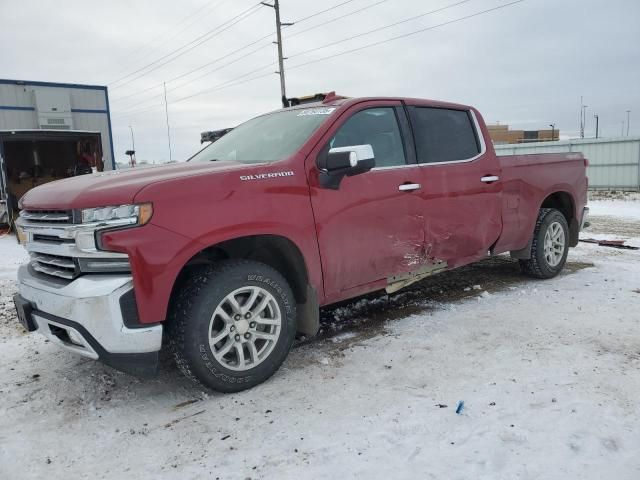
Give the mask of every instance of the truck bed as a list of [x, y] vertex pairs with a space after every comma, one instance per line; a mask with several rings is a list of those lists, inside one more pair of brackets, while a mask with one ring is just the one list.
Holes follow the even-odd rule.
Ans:
[[502, 216], [503, 224], [502, 234], [495, 248], [495, 253], [522, 249], [527, 246], [534, 228], [539, 207], [545, 198], [553, 192], [565, 192], [577, 201], [571, 207], [574, 219], [578, 222], [587, 200], [587, 181], [584, 175], [584, 169], [587, 161], [581, 153], [554, 154], [534, 154], [502, 156], [498, 157], [501, 167], [501, 180], [503, 184], [502, 201], [503, 212]]

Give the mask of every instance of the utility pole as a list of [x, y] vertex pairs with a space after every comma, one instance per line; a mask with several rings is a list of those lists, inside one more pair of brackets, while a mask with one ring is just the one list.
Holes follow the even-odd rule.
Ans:
[[554, 141], [555, 134], [554, 136], [555, 130], [555, 122], [554, 124], [550, 124], [551, 130], [551, 141]]
[[136, 151], [135, 150], [135, 145], [134, 134], [133, 129], [131, 125], [129, 125], [129, 128], [131, 132], [132, 146], [132, 150]]
[[168, 107], [166, 89], [166, 84], [167, 83], [163, 82], [164, 91], [165, 109], [166, 120], [167, 130], [168, 145], [169, 153], [169, 162], [172, 162], [171, 139], [170, 138], [170, 129], [168, 111]]
[[629, 136], [630, 124], [630, 110], [628, 110], [626, 111], [627, 115], [627, 125], [626, 136]]
[[581, 96], [580, 99], [580, 138], [584, 138], [584, 122], [583, 117], [584, 113], [583, 100], [583, 96]]
[[280, 19], [280, 13], [279, 0], [274, 0], [274, 4], [270, 4], [266, 2], [262, 2], [260, 4], [273, 8], [275, 12], [276, 28], [277, 41], [276, 42], [278, 50], [278, 59], [279, 71], [275, 72], [279, 74], [281, 91], [281, 100], [284, 108], [289, 106], [286, 94], [284, 60], [287, 58], [283, 56], [283, 50], [281, 30], [281, 26], [290, 26], [294, 23], [282, 23]]
[[134, 133], [131, 125], [129, 125], [129, 128], [131, 132], [132, 145], [132, 149], [125, 152], [125, 154], [130, 156], [130, 161], [129, 163], [132, 168], [136, 166], [135, 149]]
[[599, 136], [599, 117], [596, 113], [594, 116], [594, 117], [596, 121], [596, 125], [595, 136], [596, 140]]
[[582, 112], [582, 116], [581, 114], [582, 121], [580, 133], [580, 138], [584, 138], [586, 126], [586, 112], [588, 105], [583, 105], [581, 106]]

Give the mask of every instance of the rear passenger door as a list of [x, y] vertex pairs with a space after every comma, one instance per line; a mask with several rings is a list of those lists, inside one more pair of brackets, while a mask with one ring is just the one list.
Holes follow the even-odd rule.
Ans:
[[407, 106], [414, 136], [417, 160], [420, 165], [422, 209], [425, 220], [425, 247], [432, 259], [446, 261], [449, 267], [468, 263], [486, 256], [488, 250], [499, 237], [501, 230], [501, 199], [500, 164], [492, 149], [487, 149], [475, 112], [467, 109], [439, 108], [416, 104]]

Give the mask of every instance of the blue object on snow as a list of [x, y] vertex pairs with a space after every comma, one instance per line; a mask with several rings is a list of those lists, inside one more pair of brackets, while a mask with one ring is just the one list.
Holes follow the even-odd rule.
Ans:
[[457, 405], [457, 407], [455, 411], [456, 414], [461, 414], [464, 408], [464, 401], [459, 401]]

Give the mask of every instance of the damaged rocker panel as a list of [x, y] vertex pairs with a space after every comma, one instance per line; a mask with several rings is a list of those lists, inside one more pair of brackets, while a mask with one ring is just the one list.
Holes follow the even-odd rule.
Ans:
[[447, 269], [447, 262], [445, 261], [436, 260], [434, 263], [429, 264], [418, 270], [409, 272], [387, 278], [388, 284], [385, 289], [388, 294], [394, 293], [399, 290], [409, 285], [434, 274], [439, 273]]

